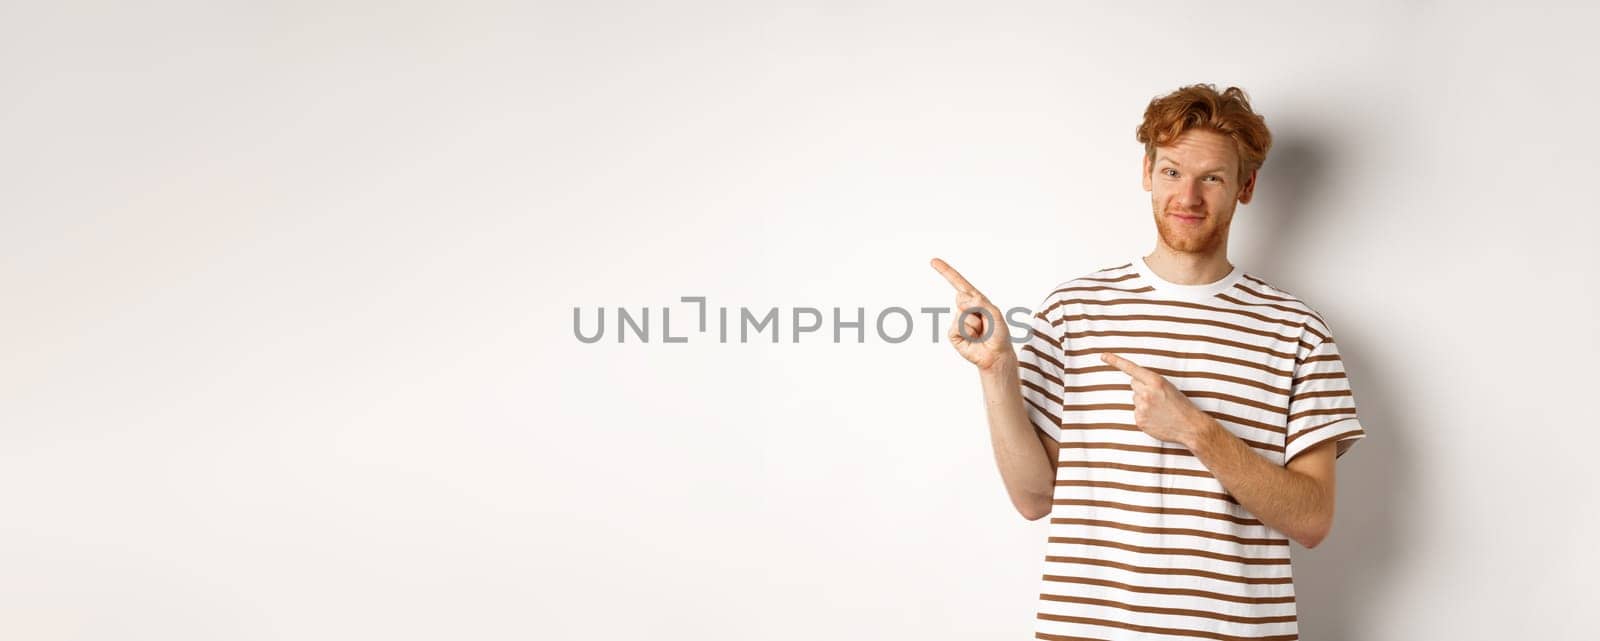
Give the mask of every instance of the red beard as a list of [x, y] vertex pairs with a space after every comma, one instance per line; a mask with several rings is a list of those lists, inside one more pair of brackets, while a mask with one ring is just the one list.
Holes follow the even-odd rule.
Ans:
[[1225, 221], [1218, 221], [1215, 216], [1209, 216], [1198, 225], [1182, 223], [1165, 214], [1157, 213], [1155, 218], [1159, 234], [1163, 242], [1175, 251], [1190, 253], [1208, 253], [1217, 248], [1224, 241], [1223, 234], [1226, 229]]

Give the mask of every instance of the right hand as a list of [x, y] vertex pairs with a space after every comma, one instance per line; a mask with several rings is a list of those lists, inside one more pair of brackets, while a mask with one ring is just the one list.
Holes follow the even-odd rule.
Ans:
[[[942, 260], [934, 257], [930, 263], [956, 290], [956, 304], [952, 321], [947, 337], [959, 354], [985, 372], [996, 371], [1001, 367], [1014, 366], [1016, 359], [1006, 324], [1000, 310], [954, 269]], [[975, 311], [963, 316], [962, 310], [980, 308], [987, 310], [989, 322]], [[992, 322], [993, 327], [986, 327]]]

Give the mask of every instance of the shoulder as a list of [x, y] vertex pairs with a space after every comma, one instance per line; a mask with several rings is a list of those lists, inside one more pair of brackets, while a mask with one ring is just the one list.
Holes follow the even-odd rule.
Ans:
[[1305, 300], [1273, 284], [1267, 280], [1254, 274], [1246, 272], [1230, 290], [1219, 296], [1232, 302], [1252, 306], [1266, 307], [1285, 312], [1288, 317], [1298, 320], [1307, 338], [1313, 342], [1329, 340], [1332, 334], [1330, 328], [1320, 313]]
[[1128, 282], [1137, 277], [1137, 272], [1132, 262], [1124, 262], [1119, 264], [1100, 268], [1081, 276], [1057, 283], [1043, 298], [1039, 310], [1040, 315], [1053, 313], [1064, 305], [1088, 297], [1116, 296], [1120, 292], [1143, 291]]
[[1097, 291], [1121, 289], [1126, 290], [1130, 287], [1125, 282], [1137, 278], [1137, 272], [1131, 262], [1125, 262], [1118, 265], [1101, 268], [1084, 275], [1059, 283], [1054, 287], [1050, 295], [1057, 296], [1079, 291]]

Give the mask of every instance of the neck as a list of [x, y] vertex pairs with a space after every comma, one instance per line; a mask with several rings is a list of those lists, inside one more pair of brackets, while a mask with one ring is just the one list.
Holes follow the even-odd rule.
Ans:
[[1225, 277], [1233, 268], [1227, 258], [1225, 245], [1209, 253], [1183, 252], [1174, 250], [1159, 241], [1155, 251], [1144, 257], [1149, 268], [1160, 277], [1172, 283], [1186, 285], [1197, 285], [1213, 283]]

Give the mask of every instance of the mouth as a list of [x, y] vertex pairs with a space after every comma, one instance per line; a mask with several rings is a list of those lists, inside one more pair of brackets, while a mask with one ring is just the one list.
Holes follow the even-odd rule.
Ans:
[[1201, 222], [1206, 218], [1202, 215], [1189, 215], [1173, 213], [1169, 212], [1167, 215], [1175, 219], [1183, 224], [1197, 224]]

